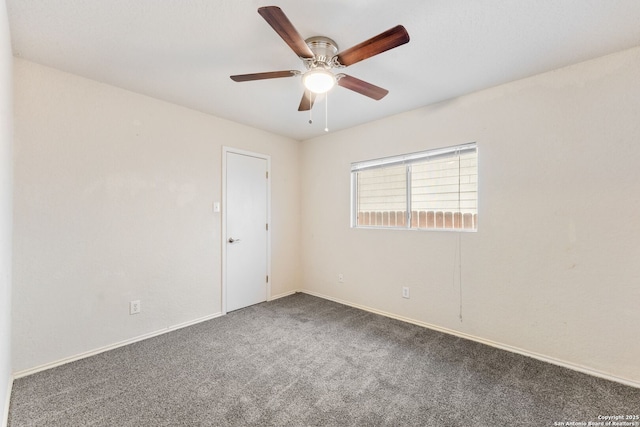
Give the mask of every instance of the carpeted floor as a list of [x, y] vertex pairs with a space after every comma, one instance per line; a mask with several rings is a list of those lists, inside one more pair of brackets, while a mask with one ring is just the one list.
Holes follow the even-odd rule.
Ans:
[[640, 413], [640, 390], [568, 370], [560, 367], [303, 294], [249, 307], [210, 321], [16, 380], [12, 391], [9, 426], [380, 426], [553, 426], [561, 423], [598, 421], [598, 416]]

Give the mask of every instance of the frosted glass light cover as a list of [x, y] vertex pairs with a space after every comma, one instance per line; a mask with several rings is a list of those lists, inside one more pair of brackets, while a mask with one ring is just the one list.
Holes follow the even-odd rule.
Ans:
[[330, 90], [335, 84], [336, 80], [334, 74], [326, 70], [322, 69], [317, 69], [315, 70], [311, 70], [304, 74], [303, 79], [303, 83], [306, 88], [312, 92], [317, 94], [321, 94], [326, 92]]

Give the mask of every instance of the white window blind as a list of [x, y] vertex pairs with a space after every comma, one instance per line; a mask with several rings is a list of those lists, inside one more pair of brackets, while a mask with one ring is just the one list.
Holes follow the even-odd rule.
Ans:
[[351, 168], [352, 180], [352, 227], [365, 227], [477, 230], [477, 147], [475, 143], [463, 145], [361, 162], [353, 163]]

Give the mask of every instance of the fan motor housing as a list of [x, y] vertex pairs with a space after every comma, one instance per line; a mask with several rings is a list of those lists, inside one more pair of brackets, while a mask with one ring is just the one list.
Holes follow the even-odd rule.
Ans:
[[310, 49], [314, 54], [315, 58], [311, 61], [305, 61], [306, 68], [314, 68], [318, 66], [322, 66], [326, 68], [331, 68], [331, 62], [333, 57], [337, 54], [338, 50], [337, 43], [328, 37], [320, 36], [316, 36], [305, 39], [305, 42]]

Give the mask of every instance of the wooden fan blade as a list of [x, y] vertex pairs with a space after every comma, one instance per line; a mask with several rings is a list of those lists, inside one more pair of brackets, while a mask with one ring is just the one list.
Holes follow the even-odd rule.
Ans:
[[296, 70], [287, 70], [285, 71], [280, 71], [268, 72], [237, 75], [230, 76], [231, 79], [237, 82], [241, 82], [257, 80], [277, 78], [287, 77], [291, 77], [299, 74], [300, 72]]
[[406, 30], [401, 24], [384, 32], [340, 53], [336, 57], [339, 63], [344, 66], [348, 66], [356, 63], [409, 42], [410, 38]]
[[310, 91], [306, 90], [305, 90], [302, 97], [298, 110], [299, 111], [310, 111], [313, 106], [316, 96], [316, 94]]
[[314, 55], [303, 39], [281, 9], [276, 6], [267, 6], [258, 8], [258, 12], [299, 57], [309, 59], [314, 58]]
[[381, 99], [388, 94], [388, 90], [374, 85], [364, 81], [348, 75], [340, 74], [337, 83], [340, 86], [351, 90], [376, 100], [380, 100]]

